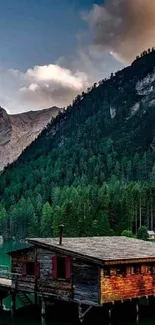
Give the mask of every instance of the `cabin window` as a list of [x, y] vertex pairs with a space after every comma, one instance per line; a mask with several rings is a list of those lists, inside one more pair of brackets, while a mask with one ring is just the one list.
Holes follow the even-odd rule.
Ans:
[[53, 279], [54, 279], [70, 280], [71, 276], [71, 258], [69, 257], [53, 256], [52, 261], [52, 275]]
[[35, 275], [35, 263], [31, 262], [27, 262], [29, 263], [26, 263], [26, 274], [31, 276]]
[[152, 272], [153, 274], [153, 266], [147, 266], [147, 273], [151, 274]]
[[110, 276], [111, 272], [110, 273], [110, 268], [108, 267], [104, 267], [104, 276], [107, 277], [105, 276]]
[[65, 261], [66, 262], [64, 257], [57, 257], [57, 278], [60, 279], [66, 279], [66, 265]]
[[147, 265], [147, 273], [152, 274], [154, 274], [155, 272], [155, 266], [153, 265]]
[[23, 262], [23, 275], [26, 275], [38, 277], [40, 276], [40, 264], [38, 263], [29, 262], [25, 262], [24, 264]]
[[132, 265], [131, 272], [133, 274], [141, 274], [141, 266], [139, 265], [134, 265], [133, 267]]
[[121, 275], [125, 276], [126, 274], [126, 266], [124, 265], [118, 265], [116, 269], [116, 273], [117, 275]]

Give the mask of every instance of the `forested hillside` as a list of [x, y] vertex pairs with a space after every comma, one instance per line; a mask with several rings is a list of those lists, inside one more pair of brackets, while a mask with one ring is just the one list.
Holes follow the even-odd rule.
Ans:
[[74, 236], [103, 235], [121, 234], [124, 229], [132, 230], [135, 234], [139, 226], [144, 225], [152, 229], [155, 225], [155, 93], [155, 50], [142, 53], [141, 57], [136, 59], [131, 66], [124, 69], [111, 76], [109, 80], [103, 80], [75, 99], [72, 105], [58, 115], [31, 146], [21, 155], [17, 162], [9, 166], [0, 177], [0, 232], [7, 236], [23, 237], [28, 236], [56, 236], [58, 232], [58, 226], [62, 221], [65, 225], [65, 236]]

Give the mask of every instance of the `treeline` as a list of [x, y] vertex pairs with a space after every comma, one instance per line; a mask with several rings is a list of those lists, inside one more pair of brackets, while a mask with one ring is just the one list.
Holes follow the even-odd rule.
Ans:
[[7, 211], [2, 204], [0, 207], [0, 232], [6, 237], [13, 237], [24, 238], [28, 236], [33, 237], [46, 237], [57, 236], [59, 233], [59, 226], [62, 222], [65, 226], [64, 232], [65, 236], [89, 236], [116, 235], [120, 235], [124, 229], [129, 230], [136, 234], [139, 227], [146, 225], [149, 230], [155, 226], [155, 183], [153, 179], [148, 182], [131, 182], [128, 184], [124, 184], [119, 181], [112, 181], [101, 186], [95, 185], [66, 186], [62, 188], [54, 186], [51, 190], [51, 197], [47, 202], [43, 202], [42, 195], [36, 193], [31, 196], [27, 193], [21, 197], [19, 201], [15, 204], [13, 195], [11, 198], [12, 204]]

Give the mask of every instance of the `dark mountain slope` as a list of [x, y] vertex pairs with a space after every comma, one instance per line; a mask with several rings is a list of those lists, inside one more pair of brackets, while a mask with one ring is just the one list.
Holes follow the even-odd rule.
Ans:
[[[106, 81], [101, 81], [98, 87], [94, 86], [92, 90], [86, 94], [77, 97], [72, 106], [69, 107], [68, 110], [63, 113], [59, 114], [58, 118], [50, 125], [48, 129], [44, 131], [39, 139], [21, 158], [25, 160], [26, 157], [30, 155], [30, 159], [32, 159], [32, 155], [31, 148], [34, 153], [34, 148], [41, 146], [48, 148], [57, 147], [63, 139], [66, 143], [66, 138], [76, 135], [80, 133], [79, 128], [83, 128], [82, 132], [94, 136], [96, 132], [100, 135], [109, 136], [114, 138], [119, 148], [120, 146], [120, 140], [125, 147], [121, 153], [124, 154], [124, 150], [133, 153], [135, 149], [142, 150], [143, 153], [152, 142], [153, 122], [152, 116], [154, 113], [154, 104], [153, 99], [155, 99], [154, 86], [155, 88], [155, 71], [155, 50], [136, 61], [130, 66], [121, 71], [117, 72], [116, 76]], [[129, 147], [122, 135], [122, 131], [125, 136], [134, 128], [135, 132], [130, 134], [131, 146]], [[148, 125], [150, 125], [150, 130], [148, 130]], [[147, 129], [147, 134], [145, 134], [145, 129]], [[141, 80], [143, 84], [139, 84]], [[145, 91], [142, 90], [144, 86]]]
[[[155, 154], [154, 150], [155, 134], [155, 50], [138, 59], [130, 66], [118, 72], [108, 80], [104, 80], [90, 90], [75, 99], [73, 105], [69, 106], [67, 110], [59, 114], [37, 139], [20, 157], [17, 162], [8, 167], [0, 178], [0, 193], [3, 213], [8, 220], [5, 232], [21, 236], [29, 234], [34, 234], [46, 236], [51, 234], [51, 223], [53, 226], [53, 234], [57, 234], [57, 226], [62, 220], [66, 225], [66, 235], [85, 235], [111, 233], [110, 227], [118, 234], [125, 228], [136, 230], [138, 226], [146, 223], [153, 228], [155, 203], [154, 176], [155, 171], [154, 164]], [[15, 224], [18, 220], [18, 230]]]

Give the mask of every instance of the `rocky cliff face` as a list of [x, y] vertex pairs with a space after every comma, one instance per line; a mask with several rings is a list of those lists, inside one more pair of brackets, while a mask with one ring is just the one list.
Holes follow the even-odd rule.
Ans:
[[32, 111], [20, 114], [12, 115], [8, 115], [4, 109], [0, 107], [0, 171], [2, 171], [5, 166], [11, 163], [16, 160], [25, 148], [33, 141], [34, 141], [39, 134], [46, 126], [51, 120], [51, 118], [57, 115], [58, 109], [56, 106], [51, 108], [38, 111]]

